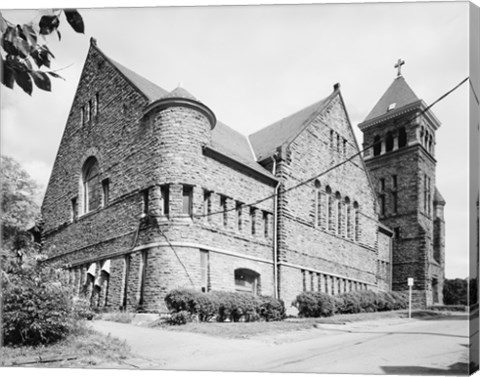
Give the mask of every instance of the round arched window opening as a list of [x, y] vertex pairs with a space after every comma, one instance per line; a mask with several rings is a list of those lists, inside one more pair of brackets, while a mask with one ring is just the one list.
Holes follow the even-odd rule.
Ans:
[[380, 136], [376, 135], [374, 138], [373, 149], [374, 156], [380, 155], [381, 151], [381, 141]]
[[407, 143], [407, 134], [404, 126], [399, 129], [399, 139], [398, 144], [399, 148], [405, 147]]
[[254, 295], [259, 294], [260, 290], [260, 275], [253, 270], [242, 268], [235, 270], [234, 274], [235, 282], [235, 290], [238, 292], [242, 292], [254, 294]]
[[314, 181], [315, 188], [318, 189], [321, 187], [320, 181], [317, 179]]
[[389, 152], [393, 150], [394, 142], [394, 138], [392, 133], [390, 132], [388, 132], [386, 138], [386, 152]]
[[90, 157], [86, 161], [82, 170], [83, 190], [83, 208], [85, 213], [95, 210], [101, 206], [101, 190], [99, 168], [98, 162], [96, 158]]

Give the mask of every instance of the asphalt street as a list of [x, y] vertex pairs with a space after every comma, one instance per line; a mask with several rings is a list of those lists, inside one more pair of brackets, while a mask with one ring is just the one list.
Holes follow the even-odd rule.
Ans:
[[273, 335], [262, 335], [246, 339], [226, 339], [198, 334], [170, 331], [102, 321], [97, 321], [92, 324], [94, 329], [127, 341], [136, 357], [137, 367], [151, 369], [241, 371], [304, 372], [327, 373], [397, 374], [467, 375], [469, 349], [468, 320], [464, 317], [454, 316], [443, 320], [391, 319], [361, 322], [342, 325], [320, 325], [316, 328]]

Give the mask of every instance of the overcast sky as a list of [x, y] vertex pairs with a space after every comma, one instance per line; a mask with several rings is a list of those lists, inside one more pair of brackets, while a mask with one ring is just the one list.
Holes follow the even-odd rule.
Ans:
[[[249, 134], [330, 94], [334, 83], [339, 82], [359, 144], [363, 141], [356, 125], [363, 120], [396, 76], [394, 65], [399, 57], [406, 61], [402, 71], [407, 82], [419, 97], [429, 104], [468, 76], [468, 2], [455, 3], [413, 3], [326, 5], [207, 7], [80, 10], [86, 26], [86, 35], [74, 34], [63, 19], [61, 25], [62, 41], [58, 42], [56, 36], [49, 39], [50, 47], [56, 57], [54, 67], [67, 81], [54, 80], [51, 94], [36, 90], [30, 97], [17, 88], [14, 92], [1, 86], [2, 153], [16, 158], [41, 185], [47, 184], [89, 45], [90, 36], [95, 37], [100, 48], [109, 56], [167, 90], [173, 90], [179, 83], [214, 111], [218, 119], [244, 134]], [[446, 200], [446, 276], [450, 278], [468, 276], [468, 104], [469, 86], [464, 85], [432, 109], [443, 125], [436, 134], [437, 186]], [[28, 22], [36, 16], [35, 11], [5, 11], [4, 16], [14, 23]]]

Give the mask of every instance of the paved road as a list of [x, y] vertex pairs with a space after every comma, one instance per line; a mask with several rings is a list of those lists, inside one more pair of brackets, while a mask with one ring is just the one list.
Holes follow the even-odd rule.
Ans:
[[381, 320], [343, 325], [320, 325], [315, 329], [287, 333], [279, 335], [265, 335], [247, 339], [223, 339], [202, 335], [145, 328], [110, 322], [97, 321], [92, 326], [97, 330], [125, 340], [131, 345], [133, 352], [149, 361], [139, 366], [149, 368], [190, 370], [259, 371], [292, 372], [344, 373], [381, 374], [430, 374], [434, 375], [459, 374], [467, 374], [468, 354], [468, 320], [458, 319], [442, 320], [417, 320], [397, 319]]

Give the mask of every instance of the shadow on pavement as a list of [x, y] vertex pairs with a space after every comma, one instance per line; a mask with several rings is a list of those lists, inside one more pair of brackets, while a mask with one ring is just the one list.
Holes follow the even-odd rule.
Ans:
[[465, 375], [469, 375], [469, 365], [466, 363], [458, 362], [451, 365], [446, 369], [434, 368], [418, 366], [383, 366], [381, 367], [386, 374], [403, 375]]

